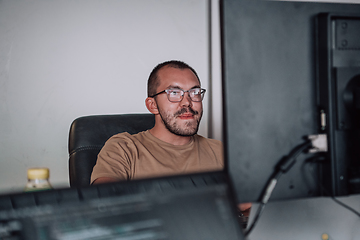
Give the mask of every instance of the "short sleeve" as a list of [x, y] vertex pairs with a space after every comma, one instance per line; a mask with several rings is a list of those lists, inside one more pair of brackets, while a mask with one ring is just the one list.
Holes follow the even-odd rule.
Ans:
[[128, 148], [129, 143], [128, 133], [122, 133], [114, 136], [109, 139], [101, 150], [98, 155], [97, 161], [93, 169], [91, 177], [91, 184], [97, 179], [103, 177], [108, 177], [113, 178], [119, 180], [128, 180], [131, 171], [130, 152], [131, 149]]

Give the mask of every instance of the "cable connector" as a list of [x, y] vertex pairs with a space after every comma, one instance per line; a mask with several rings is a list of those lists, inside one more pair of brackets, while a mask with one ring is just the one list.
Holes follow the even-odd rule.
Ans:
[[328, 151], [327, 136], [326, 134], [318, 134], [316, 135], [310, 135], [309, 134], [308, 139], [311, 140], [312, 145], [310, 149], [309, 148], [309, 153], [327, 152]]

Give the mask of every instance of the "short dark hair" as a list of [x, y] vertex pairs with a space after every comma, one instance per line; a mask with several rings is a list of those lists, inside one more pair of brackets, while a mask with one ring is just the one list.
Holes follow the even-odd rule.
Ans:
[[192, 67], [185, 63], [181, 61], [175, 60], [171, 60], [159, 64], [153, 69], [149, 76], [148, 80], [148, 84], [147, 89], [148, 97], [150, 97], [156, 94], [157, 92], [156, 93], [157, 88], [160, 84], [158, 77], [158, 72], [161, 68], [166, 67], [170, 67], [180, 69], [190, 69], [196, 76], [200, 85], [200, 80], [196, 72]]

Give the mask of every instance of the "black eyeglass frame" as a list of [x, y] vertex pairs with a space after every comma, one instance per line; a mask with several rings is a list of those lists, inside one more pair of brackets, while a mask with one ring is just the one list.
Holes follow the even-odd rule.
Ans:
[[[171, 102], [181, 102], [183, 99], [186, 92], [189, 92], [189, 96], [191, 100], [191, 101], [196, 102], [202, 102], [203, 99], [206, 91], [206, 89], [200, 88], [193, 88], [188, 90], [184, 90], [179, 88], [169, 88], [171, 89], [166, 89], [162, 91], [151, 96], [149, 97], [153, 98], [158, 95], [164, 93], [168, 94], [167, 95], [168, 100]], [[181, 98], [179, 101], [174, 101], [170, 100], [169, 94], [168, 91], [178, 90], [182, 91]], [[201, 100], [199, 101], [194, 101], [190, 95], [190, 91], [194, 90], [196, 89], [200, 89]]]

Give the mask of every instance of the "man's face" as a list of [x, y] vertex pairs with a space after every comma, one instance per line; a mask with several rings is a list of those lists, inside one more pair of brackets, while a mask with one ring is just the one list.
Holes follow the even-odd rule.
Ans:
[[[170, 132], [180, 136], [191, 136], [197, 133], [203, 111], [202, 106], [202, 102], [193, 102], [190, 98], [188, 93], [186, 92], [181, 102], [169, 102], [166, 92], [155, 97], [160, 116], [165, 126]], [[177, 88], [187, 90], [200, 87], [199, 81], [194, 73], [189, 69], [180, 69], [169, 67], [164, 67], [158, 71], [158, 77], [160, 81], [157, 91], [158, 92], [171, 88]]]

